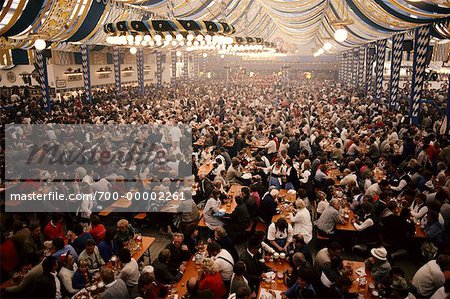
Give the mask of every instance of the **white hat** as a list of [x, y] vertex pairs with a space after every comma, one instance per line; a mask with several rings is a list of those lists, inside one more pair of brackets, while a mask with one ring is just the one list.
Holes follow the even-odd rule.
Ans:
[[270, 191], [270, 195], [274, 197], [277, 196], [278, 196], [279, 192], [277, 189], [273, 189]]
[[141, 274], [144, 275], [146, 273], [154, 273], [154, 269], [153, 266], [149, 265], [147, 266], [146, 266], [142, 269]]
[[387, 259], [387, 252], [385, 248], [383, 247], [378, 247], [380, 248], [375, 248], [371, 249], [371, 254], [376, 258], [383, 261]]

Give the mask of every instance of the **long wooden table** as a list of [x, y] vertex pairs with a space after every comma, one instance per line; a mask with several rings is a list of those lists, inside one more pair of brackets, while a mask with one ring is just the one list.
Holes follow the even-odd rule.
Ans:
[[213, 164], [212, 162], [208, 162], [201, 165], [198, 170], [198, 174], [199, 176], [201, 175], [205, 176], [209, 175], [209, 174], [214, 168]]
[[373, 285], [374, 281], [369, 272], [366, 269], [365, 272], [366, 282], [365, 287], [360, 288], [357, 279], [364, 276], [361, 276], [355, 271], [363, 267], [365, 268], [364, 262], [358, 261], [345, 260], [343, 261], [344, 267], [350, 266], [348, 265], [351, 264], [352, 272], [351, 276], [348, 277], [352, 280], [352, 286], [350, 290], [351, 293], [359, 293], [364, 294], [364, 298], [372, 298], [372, 295], [370, 294], [371, 290], [369, 289], [369, 285]]
[[133, 258], [137, 261], [143, 257], [147, 256], [151, 262], [150, 247], [156, 239], [154, 237], [142, 236], [142, 244], [141, 249], [133, 254]]
[[[349, 208], [348, 211], [349, 218], [348, 219], [347, 218], [345, 223], [341, 224], [336, 224], [336, 230], [344, 231], [349, 232], [357, 232], [357, 231], [352, 222], [352, 221], [355, 217], [354, 211]], [[416, 238], [426, 238], [426, 235], [423, 229], [422, 229], [420, 225], [415, 225], [415, 233], [413, 237]]]
[[178, 281], [177, 285], [176, 285], [178, 298], [181, 299], [187, 292], [186, 286], [189, 279], [193, 277], [198, 279], [198, 270], [195, 263], [192, 258], [190, 259], [189, 259], [186, 266], [185, 271], [180, 281]]
[[[270, 287], [266, 282], [262, 281], [260, 284], [257, 295], [257, 298], [260, 298], [262, 290], [265, 289], [274, 290], [284, 292], [288, 289], [288, 287], [285, 283], [284, 276], [282, 283], [276, 276], [275, 279], [270, 283]], [[284, 273], [290, 267], [289, 263], [285, 260], [281, 262], [273, 262], [269, 261], [265, 263], [277, 272], [280, 271]]]

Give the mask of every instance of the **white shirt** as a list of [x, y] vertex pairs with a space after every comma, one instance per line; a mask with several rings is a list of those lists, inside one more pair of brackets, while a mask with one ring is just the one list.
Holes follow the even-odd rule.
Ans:
[[266, 150], [267, 148], [267, 153], [270, 154], [275, 153], [277, 152], [276, 143], [274, 140], [270, 140], [265, 146]]
[[117, 278], [121, 278], [126, 284], [127, 286], [131, 286], [132, 287], [137, 285], [140, 276], [139, 267], [135, 259], [131, 257], [131, 261], [124, 265]]
[[372, 219], [371, 218], [367, 218], [363, 223], [359, 224], [356, 222], [353, 223], [353, 225], [357, 231], [362, 231], [374, 225], [374, 223]]
[[324, 211], [329, 205], [329, 203], [325, 200], [321, 201], [320, 201], [317, 206], [317, 210], [316, 208], [317, 213], [322, 214]]
[[225, 249], [221, 249], [219, 253], [214, 257], [214, 263], [217, 265], [219, 273], [221, 274], [223, 280], [226, 281], [230, 281], [233, 274], [234, 262], [233, 258], [230, 253], [226, 250]]
[[55, 299], [62, 299], [61, 290], [61, 284], [58, 278], [57, 279], [57, 274], [56, 272], [52, 272], [50, 273], [54, 276], [56, 289]]
[[439, 266], [436, 262], [436, 260], [431, 260], [417, 271], [412, 280], [412, 284], [416, 287], [419, 293], [424, 296], [429, 296], [433, 294], [437, 289], [444, 285], [445, 281], [445, 276]]
[[172, 141], [175, 142], [179, 142], [182, 135], [180, 128], [177, 126], [173, 126], [170, 130], [170, 136]]
[[297, 235], [298, 234], [302, 235], [306, 244], [307, 244], [311, 241], [312, 237], [312, 233], [313, 227], [309, 210], [305, 208], [301, 208], [303, 209], [298, 209], [294, 217], [291, 212], [290, 216], [291, 222], [294, 225], [293, 230], [293, 235]]
[[270, 241], [274, 241], [277, 239], [287, 239], [287, 242], [292, 242], [293, 233], [293, 229], [291, 224], [288, 224], [288, 228], [284, 232], [280, 231], [276, 228], [275, 223], [271, 223], [269, 226], [268, 230], [267, 239]]
[[351, 173], [347, 175], [340, 181], [340, 185], [346, 185], [352, 183], [350, 182], [355, 182], [356, 185], [357, 181], [357, 176], [355, 174]]

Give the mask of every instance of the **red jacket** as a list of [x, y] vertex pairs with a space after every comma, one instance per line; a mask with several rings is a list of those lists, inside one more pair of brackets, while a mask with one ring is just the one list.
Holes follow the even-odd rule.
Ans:
[[97, 244], [105, 238], [106, 229], [103, 224], [98, 224], [98, 225], [93, 227], [89, 232], [96, 242]]
[[50, 241], [58, 237], [60, 237], [64, 239], [66, 239], [65, 235], [64, 234], [63, 227], [61, 223], [56, 224], [56, 226], [53, 225], [52, 221], [49, 221], [49, 222], [44, 229], [44, 230], [43, 234], [46, 241], [50, 240]]
[[199, 282], [199, 289], [202, 290], [209, 290], [214, 294], [214, 298], [225, 298], [226, 292], [227, 292], [222, 279], [221, 275], [218, 272], [214, 274], [204, 274], [200, 281]]

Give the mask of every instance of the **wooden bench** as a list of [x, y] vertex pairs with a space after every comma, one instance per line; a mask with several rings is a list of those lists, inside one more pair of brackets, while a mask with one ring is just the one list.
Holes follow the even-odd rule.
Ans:
[[109, 215], [112, 211], [113, 213], [114, 207], [110, 206], [109, 206], [108, 207], [107, 206], [104, 210], [97, 215], [101, 216], [105, 216], [105, 217]]
[[146, 216], [147, 216], [145, 212], [141, 212], [143, 213], [140, 213], [134, 216], [134, 219], [138, 220], [142, 220], [146, 218]]

